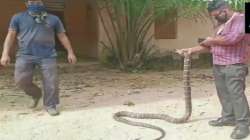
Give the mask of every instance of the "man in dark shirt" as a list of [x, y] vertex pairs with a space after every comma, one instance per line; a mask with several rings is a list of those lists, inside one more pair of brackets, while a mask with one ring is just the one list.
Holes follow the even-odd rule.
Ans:
[[77, 61], [69, 40], [65, 33], [65, 30], [63, 24], [57, 16], [47, 13], [44, 5], [42, 0], [24, 0], [28, 10], [17, 14], [12, 17], [9, 27], [9, 29], [4, 45], [4, 47], [1, 59], [1, 64], [6, 67], [10, 62], [10, 58], [9, 54], [12, 47], [16, 38], [18, 39], [18, 49], [16, 57], [15, 72], [15, 81], [18, 87], [24, 90], [26, 94], [32, 97], [33, 101], [30, 107], [34, 109], [37, 105], [42, 95], [40, 88], [32, 82], [34, 68], [38, 66], [41, 69], [43, 77], [44, 97], [44, 104], [45, 108], [50, 115], [54, 116], [60, 114], [56, 107], [59, 103], [57, 71], [57, 67], [56, 58], [57, 54], [55, 48], [55, 34], [68, 52], [68, 59], [69, 63], [73, 64]]

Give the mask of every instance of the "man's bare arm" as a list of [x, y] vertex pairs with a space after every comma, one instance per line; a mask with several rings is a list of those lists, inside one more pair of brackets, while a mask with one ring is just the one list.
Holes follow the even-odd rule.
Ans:
[[68, 38], [65, 33], [61, 33], [57, 34], [57, 35], [60, 41], [64, 47], [67, 51], [69, 53], [73, 53], [73, 48], [72, 50], [71, 44]]
[[203, 53], [210, 52], [210, 47], [200, 46], [194, 46], [196, 47], [181, 49], [177, 50], [176, 52], [182, 55], [184, 55], [184, 53], [186, 53], [190, 55], [192, 54], [199, 53]]
[[60, 41], [66, 50], [67, 50], [68, 54], [68, 59], [69, 63], [72, 63], [73, 64], [77, 62], [76, 56], [75, 55], [71, 44], [67, 36], [63, 31], [62, 33], [58, 33], [57, 35]]
[[210, 47], [202, 46], [196, 46], [192, 48], [191, 47], [191, 52], [194, 53], [206, 53], [210, 52]]
[[1, 63], [3, 66], [7, 66], [10, 62], [10, 53], [11, 49], [14, 45], [14, 44], [16, 38], [17, 32], [13, 30], [9, 30], [5, 40], [3, 50], [1, 59]]

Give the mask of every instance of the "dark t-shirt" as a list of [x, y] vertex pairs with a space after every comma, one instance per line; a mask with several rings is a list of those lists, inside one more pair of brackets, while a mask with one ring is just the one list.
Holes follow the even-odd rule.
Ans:
[[25, 12], [19, 13], [13, 16], [10, 23], [9, 28], [9, 30], [15, 30], [17, 33], [18, 43], [18, 47], [17, 56], [29, 55], [37, 57], [46, 58], [52, 58], [57, 56], [57, 54], [55, 48], [55, 35], [59, 33], [65, 32], [65, 29], [61, 21], [57, 16], [50, 14], [48, 14], [46, 18], [44, 23], [36, 23], [32, 16], [29, 15], [27, 11]]

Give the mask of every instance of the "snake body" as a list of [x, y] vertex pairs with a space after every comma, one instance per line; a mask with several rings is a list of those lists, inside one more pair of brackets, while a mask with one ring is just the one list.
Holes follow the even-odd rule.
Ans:
[[185, 113], [182, 117], [178, 118], [175, 118], [170, 116], [166, 114], [160, 114], [142, 113], [138, 113], [123, 111], [118, 112], [113, 115], [113, 117], [116, 121], [124, 123], [130, 125], [148, 128], [156, 130], [161, 132], [161, 136], [155, 139], [156, 140], [160, 140], [165, 137], [165, 131], [161, 128], [160, 127], [145, 123], [132, 121], [125, 119], [127, 116], [127, 118], [142, 119], [155, 119], [164, 120], [168, 122], [178, 124], [188, 122], [186, 121], [190, 118], [192, 111], [191, 92], [190, 80], [190, 76], [191, 60], [189, 55], [184, 55], [183, 77], [184, 94], [185, 98], [184, 97], [185, 103]]

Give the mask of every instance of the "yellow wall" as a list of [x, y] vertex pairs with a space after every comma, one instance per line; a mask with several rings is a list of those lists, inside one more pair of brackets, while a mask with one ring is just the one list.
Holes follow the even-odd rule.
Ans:
[[[177, 31], [178, 29], [177, 38], [175, 39], [154, 39], [154, 41], [153, 41], [158, 47], [160, 53], [164, 55], [164, 53], [175, 49], [185, 48], [192, 47], [197, 45], [197, 39], [200, 37], [205, 37], [213, 35], [213, 30], [211, 21], [208, 18], [206, 21], [200, 22], [202, 21], [197, 22], [187, 19], [180, 19], [178, 20]], [[107, 40], [107, 38], [104, 32], [104, 30], [102, 26], [99, 21], [99, 41], [103, 41], [106, 42]], [[150, 33], [154, 33], [154, 26], [152, 26]]]
[[212, 24], [209, 20], [209, 19], [205, 22], [200, 22], [202, 21], [196, 22], [195, 22], [191, 20], [183, 19], [179, 19], [178, 22], [178, 26], [177, 31], [178, 29], [177, 38], [178, 39], [162, 39], [156, 40], [156, 43], [159, 47], [161, 51], [176, 49], [192, 47], [197, 45], [197, 39], [200, 37], [205, 37], [213, 35], [213, 31]]

